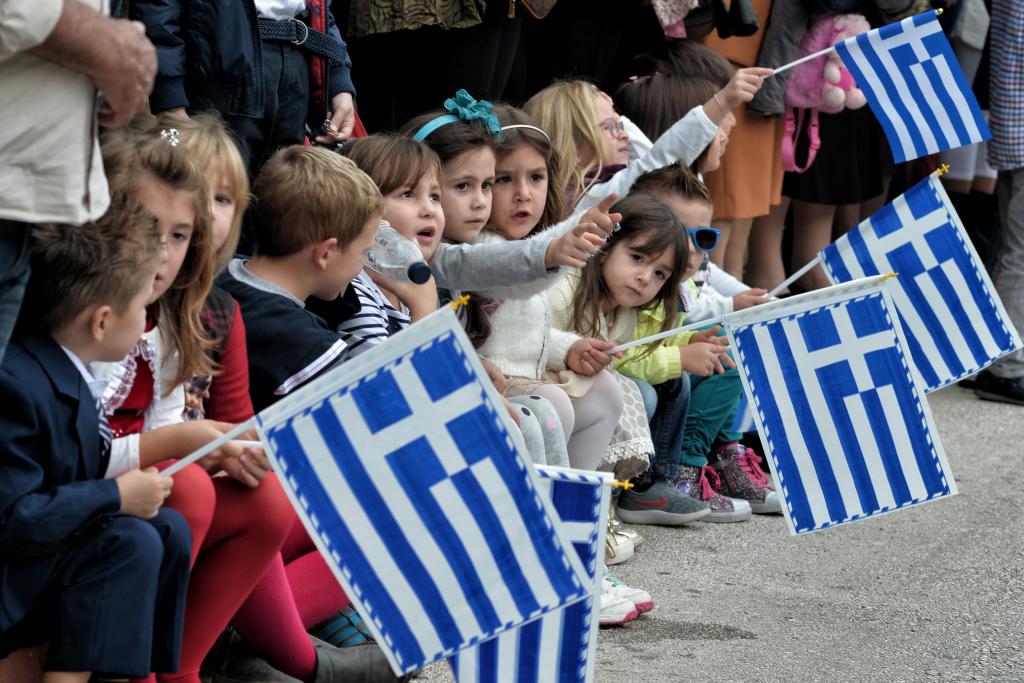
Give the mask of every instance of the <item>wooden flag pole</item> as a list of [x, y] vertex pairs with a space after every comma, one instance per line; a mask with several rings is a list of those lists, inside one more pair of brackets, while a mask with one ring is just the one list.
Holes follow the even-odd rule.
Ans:
[[[779, 67], [774, 68], [772, 72], [768, 77], [781, 73], [789, 69], [827, 54], [835, 50], [835, 45], [811, 54]], [[940, 16], [944, 10], [940, 8], [935, 10], [936, 16]]]
[[820, 262], [820, 254], [810, 262], [787, 278], [781, 283], [766, 294], [765, 297], [775, 297], [780, 292], [818, 265]]

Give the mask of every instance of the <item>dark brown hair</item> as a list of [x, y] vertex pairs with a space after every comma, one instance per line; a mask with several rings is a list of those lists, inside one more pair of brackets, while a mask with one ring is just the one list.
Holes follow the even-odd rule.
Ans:
[[[610, 294], [601, 274], [604, 257], [627, 240], [638, 238], [646, 240], [630, 247], [646, 255], [655, 256], [670, 248], [674, 249], [673, 271], [663, 284], [657, 295], [640, 309], [651, 310], [664, 305], [665, 314], [661, 331], [671, 329], [676, 322], [679, 285], [689, 257], [688, 241], [683, 225], [667, 205], [652, 197], [641, 194], [631, 194], [611, 207], [611, 211], [621, 213], [620, 229], [610, 234], [599, 258], [594, 258], [582, 269], [573, 304], [573, 329], [584, 336], [599, 337], [601, 333], [599, 318], [602, 303]], [[657, 346], [659, 342], [648, 346], [644, 356]]]
[[106, 213], [97, 220], [80, 225], [46, 224], [35, 226], [32, 231], [32, 276], [26, 298], [26, 310], [32, 310], [39, 316], [46, 331], [51, 333], [63, 329], [86, 309], [95, 305], [110, 305], [117, 314], [123, 313], [132, 299], [146, 287], [151, 291], [154, 276], [159, 265], [161, 250], [157, 221], [134, 200], [122, 195], [114, 195]]
[[[458, 120], [443, 125], [431, 132], [422, 142], [437, 154], [442, 165], [460, 154], [484, 147], [494, 150], [497, 148], [497, 141], [484, 122], [477, 120], [468, 121]], [[439, 117], [449, 115], [448, 111], [439, 110], [418, 115], [403, 126], [400, 133], [411, 139], [424, 126]]]
[[[498, 143], [496, 154], [499, 166], [502, 158], [512, 153], [523, 144], [533, 147], [544, 157], [548, 173], [548, 186], [544, 209], [537, 225], [530, 234], [534, 234], [557, 223], [565, 218], [565, 186], [560, 186], [556, 179], [560, 177], [560, 158], [546, 135], [532, 128], [515, 128], [502, 131], [502, 135]], [[500, 104], [495, 106], [495, 111], [502, 126], [517, 125], [525, 125], [539, 127], [536, 121], [521, 110], [509, 105]]]
[[333, 238], [338, 240], [339, 247], [345, 247], [355, 239], [369, 220], [383, 210], [383, 199], [374, 182], [351, 161], [323, 148], [296, 145], [281, 149], [264, 165], [253, 186], [252, 224], [256, 255], [282, 257], [296, 253], [311, 245]]
[[635, 181], [631, 188], [631, 193], [645, 194], [656, 197], [668, 195], [677, 196], [684, 199], [703, 201], [709, 204], [713, 203], [710, 191], [691, 168], [677, 163], [665, 167], [646, 172]]
[[425, 144], [395, 133], [387, 133], [356, 139], [343, 146], [341, 154], [353, 161], [358, 168], [368, 175], [377, 186], [382, 195], [387, 195], [394, 191], [414, 184], [429, 172], [434, 171], [440, 180], [441, 165], [437, 155]]

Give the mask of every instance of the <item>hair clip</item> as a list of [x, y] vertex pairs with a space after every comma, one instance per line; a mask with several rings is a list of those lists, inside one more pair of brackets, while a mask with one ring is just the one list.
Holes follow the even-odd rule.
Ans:
[[513, 129], [528, 129], [533, 130], [543, 135], [550, 145], [551, 140], [547, 133], [539, 127], [528, 124], [509, 124], [511, 125], [502, 126], [501, 129], [502, 132]]
[[617, 222], [613, 224], [613, 227], [612, 232], [615, 233], [619, 232], [622, 228], [621, 223]]
[[174, 128], [160, 130], [160, 138], [168, 142], [171, 147], [177, 147], [180, 143], [179, 131]]
[[496, 136], [500, 134], [501, 128], [499, 120], [493, 112], [493, 106], [491, 102], [484, 100], [476, 100], [464, 89], [459, 89], [454, 97], [446, 99], [443, 106], [450, 114], [436, 117], [421, 127], [412, 137], [413, 141], [421, 142], [437, 129], [445, 125], [459, 121], [468, 121], [480, 120], [486, 125], [490, 133]]

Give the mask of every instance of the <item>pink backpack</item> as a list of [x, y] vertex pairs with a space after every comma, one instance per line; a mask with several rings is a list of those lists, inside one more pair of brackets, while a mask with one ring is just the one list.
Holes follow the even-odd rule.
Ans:
[[[782, 162], [784, 171], [802, 173], [811, 166], [821, 145], [819, 134], [819, 112], [838, 113], [845, 108], [856, 109], [866, 105], [866, 99], [836, 53], [832, 52], [794, 67], [786, 87], [785, 98], [786, 107], [782, 145]], [[867, 19], [858, 14], [822, 15], [815, 19], [799, 45], [797, 58], [812, 54], [870, 29]], [[809, 110], [807, 133], [810, 140], [806, 164], [800, 168], [795, 159], [797, 138], [804, 125], [805, 116]]]

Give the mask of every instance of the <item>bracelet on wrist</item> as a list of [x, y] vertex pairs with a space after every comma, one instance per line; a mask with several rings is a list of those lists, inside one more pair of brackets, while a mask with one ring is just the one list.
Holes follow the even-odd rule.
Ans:
[[723, 119], [728, 116], [728, 112], [723, 105], [718, 97], [718, 93], [714, 93], [713, 97], [720, 110]]

